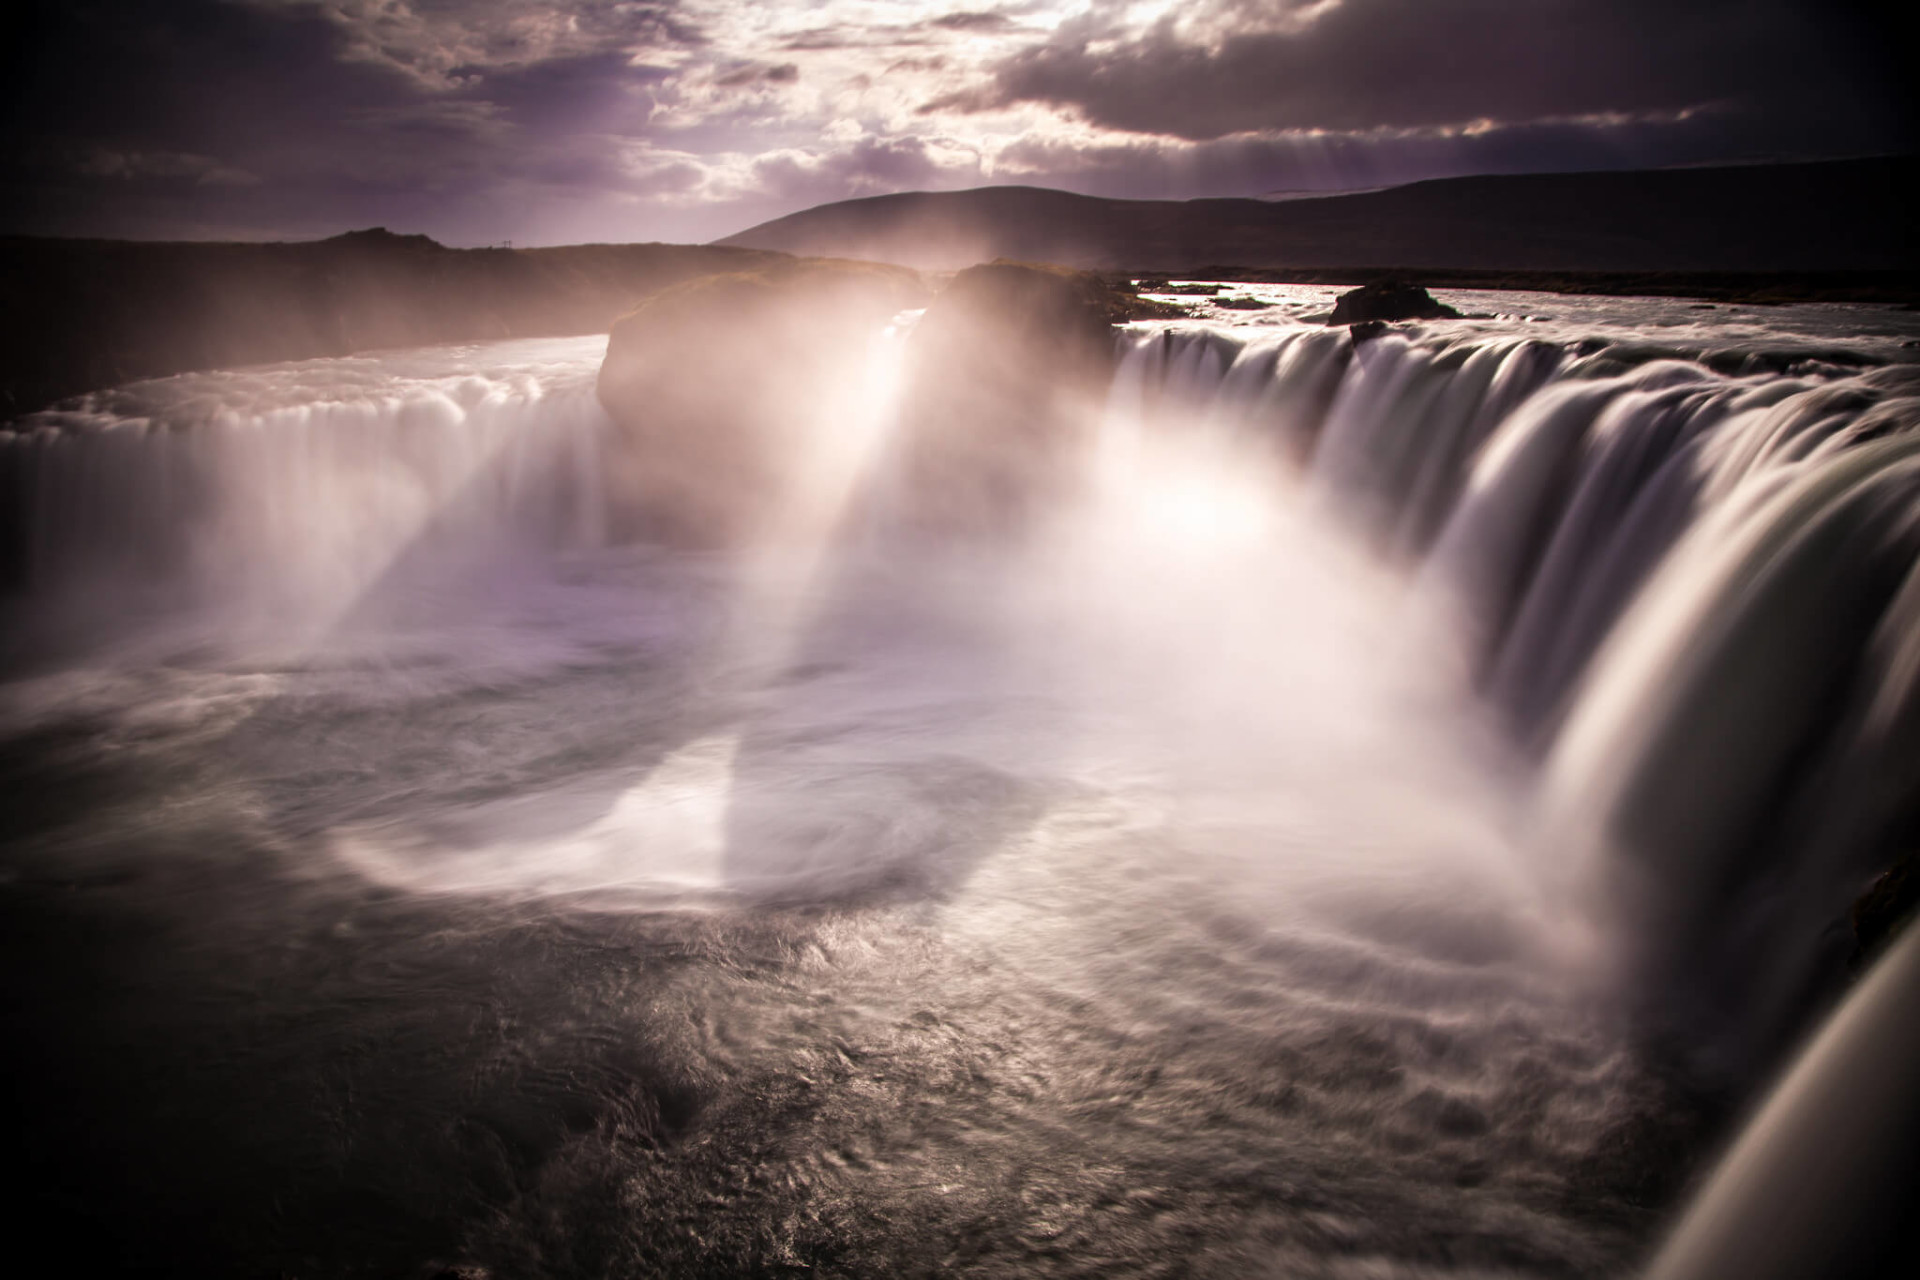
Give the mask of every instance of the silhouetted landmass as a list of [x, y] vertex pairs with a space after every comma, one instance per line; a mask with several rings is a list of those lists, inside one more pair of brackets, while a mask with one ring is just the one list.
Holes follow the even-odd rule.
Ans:
[[886, 196], [819, 206], [707, 246], [653, 244], [462, 250], [376, 228], [305, 244], [177, 243], [0, 237], [0, 285], [9, 304], [0, 320], [0, 422], [85, 391], [171, 373], [402, 346], [600, 332], [653, 291], [698, 275], [759, 268], [785, 253], [949, 269], [1002, 258], [1136, 275], [1360, 285], [1389, 276], [1425, 287], [1533, 289], [1575, 293], [1675, 295], [1760, 303], [1818, 300], [1920, 303], [1920, 263], [1911, 211], [1920, 195], [1920, 159], [1888, 158], [1798, 165], [1446, 179], [1363, 194], [1296, 200], [1117, 201], [1020, 186]]
[[1902, 157], [1799, 164], [1643, 171], [1473, 177], [1428, 181], [1376, 192], [1279, 202], [1244, 199], [1127, 202], [1022, 186], [883, 196], [826, 205], [758, 226], [717, 243], [798, 253], [874, 258], [929, 269], [947, 269], [1002, 256], [1085, 268], [1201, 278], [1262, 279], [1362, 283], [1388, 272], [1417, 284], [1667, 294], [1910, 299], [1920, 275], [1913, 212], [1920, 189], [1920, 159]]
[[659, 244], [460, 250], [375, 228], [314, 242], [249, 244], [0, 238], [0, 288], [8, 304], [0, 321], [0, 420], [46, 406], [64, 397], [141, 378], [188, 371], [425, 344], [605, 332], [618, 316], [658, 289], [698, 275], [751, 268], [782, 259], [782, 255], [745, 249]]

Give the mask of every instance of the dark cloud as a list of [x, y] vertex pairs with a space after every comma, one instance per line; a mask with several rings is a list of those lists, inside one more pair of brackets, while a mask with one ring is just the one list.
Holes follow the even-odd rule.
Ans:
[[814, 28], [791, 34], [780, 41], [779, 47], [786, 50], [799, 51], [824, 51], [860, 47], [867, 43], [856, 29], [832, 26]]
[[1530, 122], [1457, 132], [1435, 130], [1266, 137], [1239, 135], [1197, 143], [1147, 136], [1097, 145], [1024, 140], [998, 154], [1001, 171], [1088, 194], [1141, 199], [1184, 199], [1198, 192], [1255, 195], [1298, 195], [1368, 189], [1450, 175], [1596, 170], [1693, 165], [1768, 154], [1778, 147], [1781, 135], [1747, 116], [1707, 111], [1670, 119], [1625, 119], [1607, 123]]
[[674, 0], [419, 0], [397, 4], [387, 0], [226, 0], [230, 3], [265, 8], [317, 10], [343, 33], [350, 57], [396, 68], [430, 87], [445, 88], [469, 82], [488, 71], [623, 50], [702, 47], [708, 39], [698, 25], [683, 18]]
[[943, 184], [949, 175], [925, 140], [911, 136], [898, 138], [862, 138], [848, 148], [817, 158], [790, 152], [774, 154], [756, 162], [754, 170], [759, 198], [786, 204], [814, 204], [855, 194], [867, 194]]
[[253, 185], [261, 180], [255, 175], [223, 164], [210, 157], [187, 153], [160, 151], [120, 151], [98, 148], [76, 159], [75, 171], [86, 176], [133, 179], [188, 179], [199, 185]]
[[[376, 68], [342, 64], [343, 41], [338, 30], [312, 11], [270, 12], [210, 3], [158, 3], [140, 6], [91, 0], [46, 4], [29, 2], [16, 10], [0, 84], [0, 128], [13, 143], [0, 158], [0, 192], [17, 227], [32, 230], [118, 231], [146, 222], [174, 224], [191, 204], [182, 173], [134, 158], [119, 167], [82, 158], [184, 155], [268, 180], [284, 168], [289, 149], [308, 151], [356, 133], [355, 113], [403, 109], [415, 96], [397, 77]], [[242, 205], [270, 198], [263, 188], [247, 194]]]
[[426, 99], [431, 102], [471, 103], [491, 108], [537, 136], [563, 133], [644, 119], [646, 109], [645, 91], [665, 80], [671, 74], [661, 67], [634, 64], [625, 52], [611, 51], [563, 58], [495, 70], [470, 85]]
[[[1015, 22], [1063, 3], [925, 9], [914, 19], [874, 23], [863, 5], [821, 0], [783, 31], [743, 0], [702, 0], [698, 22], [671, 0], [15, 0], [0, 11], [0, 231], [139, 236], [309, 236], [380, 223], [457, 243], [714, 236], [807, 204], [890, 190], [1018, 181], [1117, 195], [1172, 197], [1365, 187], [1453, 173], [1623, 167], [1912, 149], [1911, 41], [1887, 24], [1896, 9], [1848, 0], [1669, 0], [1189, 0], [1146, 26], [1107, 0], [1054, 27]], [[1002, 118], [969, 118], [983, 108], [1011, 108], [1024, 139]], [[946, 94], [902, 127], [908, 103]]]
[[1678, 111], [1717, 103], [1785, 118], [1813, 113], [1831, 127], [1889, 135], [1907, 127], [1898, 70], [1825, 5], [1770, 0], [1341, 0], [1318, 8], [1296, 3], [1221, 5], [1185, 22], [1166, 20], [1138, 33], [1116, 26], [1099, 11], [1061, 27], [1048, 42], [1015, 53], [996, 68], [990, 83], [928, 103], [928, 111], [987, 109], [1031, 101], [1071, 109], [1095, 125], [1202, 141], [1246, 131], [1327, 130], [1344, 132]]
[[[437, 84], [417, 74], [449, 36], [433, 29], [401, 33], [393, 59], [368, 56], [352, 30], [315, 4], [236, 3], [219, 0], [29, 0], [7, 15], [0, 122], [11, 144], [0, 157], [0, 229], [46, 233], [167, 236], [316, 234], [382, 221], [446, 231], [503, 212], [493, 193], [534, 183], [587, 184], [618, 193], [628, 181], [604, 137], [643, 126], [663, 69], [634, 62], [630, 49], [699, 34], [669, 21], [664, 5], [605, 8], [605, 29], [573, 35], [546, 59], [519, 60], [511, 40], [484, 27], [455, 34], [495, 65], [460, 64], [459, 74]], [[513, 234], [491, 228], [477, 239]]]
[[1010, 19], [998, 12], [973, 11], [956, 11], [930, 20], [932, 26], [961, 31], [999, 31], [1008, 29], [1013, 25]]
[[800, 52], [851, 49], [884, 49], [928, 44], [928, 24], [857, 26], [842, 24], [812, 28], [803, 32], [790, 33], [780, 39], [778, 46], [782, 50]]
[[411, 95], [390, 76], [375, 69], [341, 65], [344, 41], [336, 28], [309, 11], [267, 12], [198, 0], [140, 5], [100, 0], [41, 3], [28, 0], [15, 14], [0, 93], [0, 119], [11, 138], [33, 137], [45, 143], [71, 139], [150, 146], [191, 136], [195, 150], [239, 144], [294, 128], [303, 132], [349, 101], [377, 105], [405, 100]]
[[799, 67], [790, 62], [771, 66], [753, 65], [742, 67], [717, 77], [715, 83], [724, 87], [738, 87], [761, 83], [793, 83], [799, 79]]

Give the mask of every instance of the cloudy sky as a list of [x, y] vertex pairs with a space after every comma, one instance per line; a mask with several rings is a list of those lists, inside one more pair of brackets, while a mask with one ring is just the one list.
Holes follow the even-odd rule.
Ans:
[[1154, 198], [1356, 189], [1449, 174], [1626, 167], [1907, 152], [1917, 148], [1909, 35], [1885, 16], [1905, 6], [1805, 0], [1040, 0], [977, 7], [908, 0], [13, 0], [0, 18], [6, 149], [0, 156], [0, 231], [152, 237], [303, 238], [376, 223], [458, 244], [713, 239], [786, 212], [850, 196], [1010, 182]]

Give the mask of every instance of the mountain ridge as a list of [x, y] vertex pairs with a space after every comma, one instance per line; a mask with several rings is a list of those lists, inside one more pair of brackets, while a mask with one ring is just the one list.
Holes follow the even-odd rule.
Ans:
[[1499, 271], [1684, 272], [1907, 271], [1920, 266], [1911, 210], [1920, 194], [1920, 157], [1901, 156], [1832, 161], [1430, 179], [1381, 190], [1276, 201], [1231, 196], [1179, 201], [1120, 200], [1020, 185], [875, 196], [817, 206], [715, 241], [720, 246], [879, 260], [938, 271], [1003, 257], [1094, 269], [1168, 273], [1209, 265], [1263, 269], [1400, 268]]

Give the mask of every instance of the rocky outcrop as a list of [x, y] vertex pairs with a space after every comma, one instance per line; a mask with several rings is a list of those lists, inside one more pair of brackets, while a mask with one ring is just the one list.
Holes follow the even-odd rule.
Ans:
[[[738, 546], [824, 536], [819, 520], [804, 509], [833, 469], [826, 459], [871, 413], [869, 354], [874, 337], [897, 312], [927, 302], [921, 277], [900, 268], [843, 261], [805, 261], [764, 271], [713, 276], [664, 290], [614, 326], [598, 386], [601, 402], [622, 428], [609, 468], [625, 536], [702, 546]], [[920, 530], [981, 533], [1023, 528], [1035, 508], [1070, 483], [1078, 450], [1090, 436], [1113, 371], [1115, 324], [1172, 310], [1095, 274], [1032, 264], [997, 262], [960, 271], [936, 294], [907, 340], [896, 407], [878, 432], [885, 453], [865, 469], [874, 485], [863, 494], [840, 490], [834, 511], [863, 510]]]
[[663, 290], [614, 325], [597, 386], [600, 401], [621, 429], [607, 464], [622, 533], [685, 545], [735, 546], [778, 535], [821, 451], [849, 430], [851, 417], [872, 409], [859, 401], [866, 384], [870, 342], [897, 312], [924, 302], [925, 287], [915, 272], [876, 264], [797, 260], [760, 270], [703, 277]]
[[900, 490], [895, 508], [916, 527], [943, 532], [985, 533], [1023, 528], [1039, 504], [1057, 495], [1079, 469], [1072, 464], [1091, 434], [1112, 373], [1115, 347], [1112, 325], [1133, 318], [1138, 297], [1088, 272], [1002, 261], [960, 271], [932, 303], [911, 338], [894, 478]]
[[1424, 287], [1396, 280], [1382, 280], [1342, 293], [1326, 323], [1330, 325], [1360, 325], [1375, 322], [1427, 319], [1461, 318], [1460, 312], [1435, 300]]

